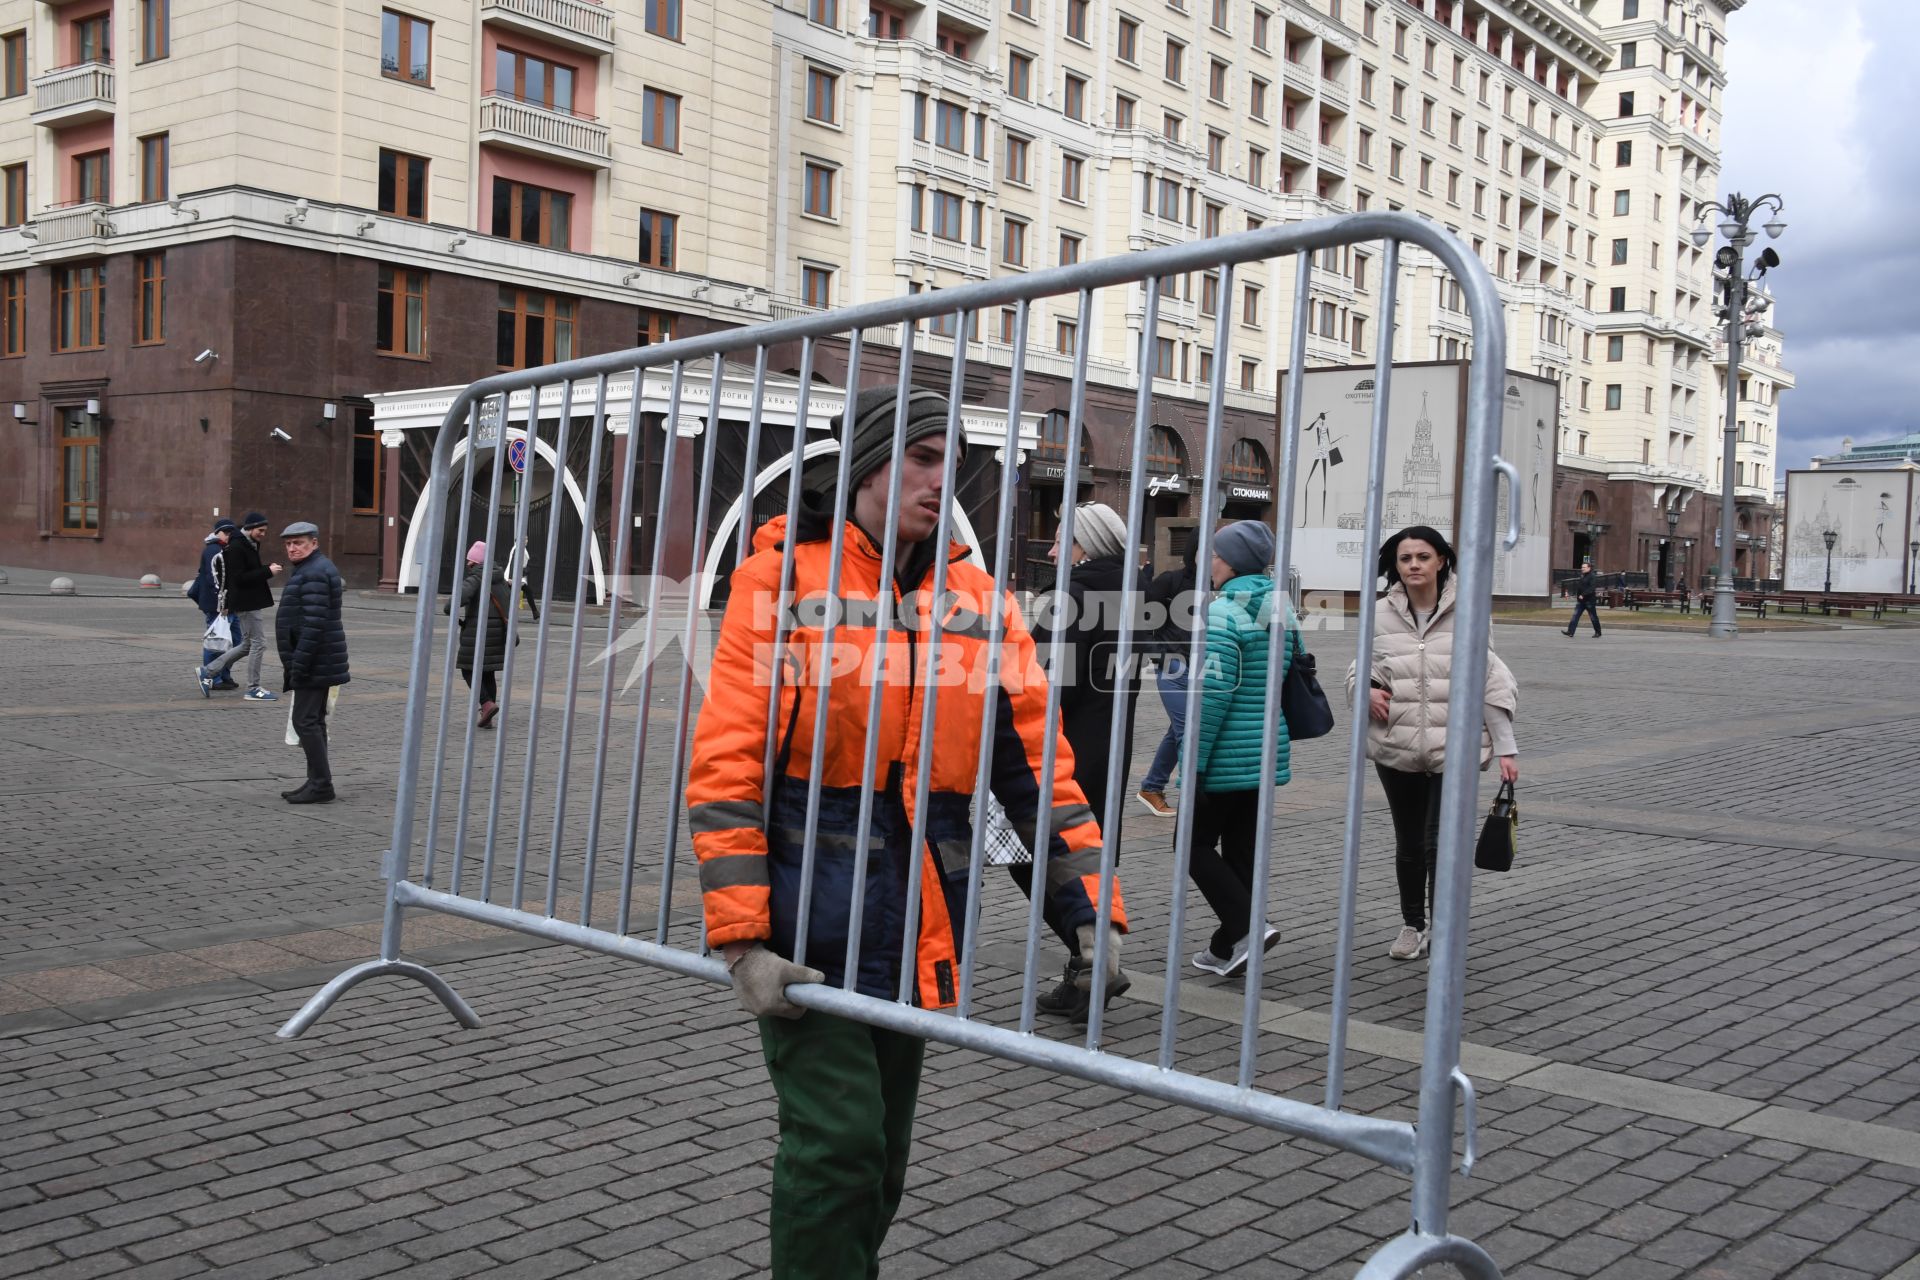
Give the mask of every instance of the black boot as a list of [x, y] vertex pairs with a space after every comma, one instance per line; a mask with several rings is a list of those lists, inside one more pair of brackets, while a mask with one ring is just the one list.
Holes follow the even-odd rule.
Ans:
[[1084, 1022], [1090, 999], [1089, 993], [1078, 986], [1081, 977], [1090, 969], [1090, 962], [1077, 955], [1067, 959], [1061, 981], [1052, 991], [1042, 994], [1036, 998], [1036, 1007], [1043, 1012], [1068, 1015]]
[[[1130, 989], [1131, 979], [1122, 968], [1115, 975], [1106, 988], [1103, 1009], [1110, 1009], [1113, 1001]], [[1091, 991], [1081, 992], [1079, 1007], [1073, 1012], [1071, 1020], [1075, 1025], [1084, 1025], [1088, 1022], [1091, 1003]]]
[[310, 780], [306, 785], [286, 797], [288, 804], [310, 804], [331, 802], [337, 797], [330, 782], [318, 782]]

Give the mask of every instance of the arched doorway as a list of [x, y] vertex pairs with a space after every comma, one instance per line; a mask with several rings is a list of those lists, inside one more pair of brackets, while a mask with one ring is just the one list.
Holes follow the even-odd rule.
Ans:
[[1158, 549], [1161, 522], [1181, 518], [1190, 489], [1190, 466], [1187, 451], [1179, 435], [1170, 427], [1155, 424], [1149, 430], [1144, 467], [1148, 479], [1142, 535], [1148, 549]]
[[1221, 478], [1225, 503], [1222, 517], [1228, 520], [1269, 519], [1272, 501], [1272, 468], [1268, 453], [1258, 441], [1244, 436], [1232, 442]]
[[[1023, 515], [1024, 546], [1018, 576], [1021, 585], [1033, 591], [1051, 586], [1055, 575], [1048, 554], [1056, 538], [1060, 522], [1059, 511], [1064, 500], [1071, 417], [1063, 410], [1053, 410], [1042, 417], [1038, 441], [1023, 468], [1021, 492], [1025, 507]], [[1093, 458], [1083, 421], [1078, 453], [1077, 501], [1089, 500], [1093, 491]]]

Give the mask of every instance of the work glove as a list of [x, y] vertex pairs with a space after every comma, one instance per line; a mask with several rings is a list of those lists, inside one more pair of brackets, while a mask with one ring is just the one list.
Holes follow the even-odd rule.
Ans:
[[774, 1016], [791, 1019], [802, 1017], [806, 1010], [786, 1000], [784, 993], [786, 986], [793, 983], [820, 983], [826, 976], [820, 971], [790, 962], [762, 945], [757, 944], [727, 965], [733, 988], [741, 1008], [755, 1016]]
[[[1075, 986], [1081, 991], [1091, 991], [1093, 983], [1092, 963], [1095, 952], [1096, 930], [1095, 924], [1082, 924], [1075, 929], [1081, 955], [1088, 963], [1079, 970], [1075, 979]], [[1107, 979], [1110, 987], [1120, 974], [1120, 959], [1122, 935], [1118, 928], [1109, 926], [1109, 933], [1106, 960]]]

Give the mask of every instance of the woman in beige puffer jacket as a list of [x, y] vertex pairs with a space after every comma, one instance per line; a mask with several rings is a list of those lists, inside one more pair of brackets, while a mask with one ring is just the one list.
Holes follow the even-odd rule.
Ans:
[[[1379, 573], [1390, 585], [1374, 606], [1376, 623], [1368, 692], [1370, 719], [1366, 746], [1388, 800], [1396, 835], [1395, 866], [1404, 925], [1388, 952], [1393, 959], [1412, 960], [1427, 952], [1444, 765], [1452, 658], [1455, 555], [1443, 535], [1428, 527], [1413, 526], [1389, 538], [1379, 554]], [[1518, 780], [1518, 766], [1512, 719], [1517, 706], [1517, 685], [1507, 666], [1489, 649], [1479, 768], [1484, 769], [1497, 757], [1503, 782]], [[1350, 666], [1346, 684], [1351, 705], [1358, 677]]]

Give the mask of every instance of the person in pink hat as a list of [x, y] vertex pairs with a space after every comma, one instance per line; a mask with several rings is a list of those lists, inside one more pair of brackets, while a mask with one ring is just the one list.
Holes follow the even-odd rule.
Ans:
[[[503, 667], [507, 648], [507, 621], [513, 606], [513, 591], [500, 564], [494, 566], [490, 580], [482, 580], [487, 543], [475, 540], [466, 553], [466, 566], [457, 598], [459, 614], [459, 642], [457, 661], [463, 678], [470, 688], [479, 674], [480, 703], [476, 723], [479, 728], [489, 728], [499, 711], [496, 673]], [[530, 592], [526, 599], [536, 621], [539, 610]], [[478, 645], [482, 616], [486, 617], [484, 647]]]

